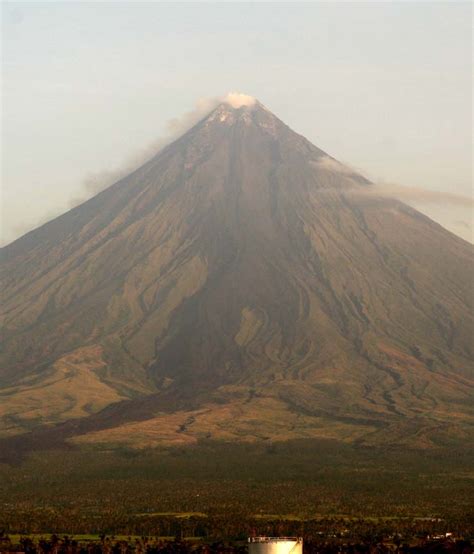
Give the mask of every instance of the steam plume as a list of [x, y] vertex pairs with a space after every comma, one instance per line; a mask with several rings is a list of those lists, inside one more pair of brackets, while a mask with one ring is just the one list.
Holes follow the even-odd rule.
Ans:
[[195, 107], [178, 118], [173, 118], [167, 122], [165, 135], [161, 137], [137, 153], [125, 164], [121, 167], [113, 170], [105, 170], [88, 174], [82, 184], [82, 194], [70, 201], [70, 207], [74, 207], [83, 202], [90, 197], [102, 191], [130, 173], [143, 164], [165, 147], [182, 136], [221, 103], [226, 103], [236, 109], [242, 106], [252, 107], [257, 101], [252, 96], [237, 92], [230, 92], [223, 96], [202, 98], [197, 101]]

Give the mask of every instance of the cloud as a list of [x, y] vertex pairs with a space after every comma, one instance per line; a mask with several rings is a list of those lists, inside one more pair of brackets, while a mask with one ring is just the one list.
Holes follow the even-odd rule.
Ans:
[[354, 176], [363, 177], [372, 183], [369, 187], [360, 187], [360, 182], [354, 183], [357, 187], [350, 189], [351, 194], [369, 197], [377, 196], [382, 197], [396, 198], [407, 203], [445, 205], [466, 207], [470, 207], [474, 206], [474, 197], [445, 191], [433, 190], [421, 187], [397, 184], [371, 180], [364, 176], [360, 170], [353, 168], [348, 165], [343, 164], [328, 156], [323, 156], [317, 160], [314, 165], [331, 172], [336, 172], [349, 177]]
[[462, 228], [470, 230], [472, 227], [472, 222], [470, 222], [462, 220], [457, 220], [453, 222], [453, 226], [454, 225], [458, 227], [462, 227]]
[[334, 159], [329, 156], [322, 156], [313, 163], [319, 168], [331, 172], [335, 172], [340, 173], [346, 175], [353, 175], [358, 172], [349, 166], [345, 165]]
[[371, 189], [372, 192], [378, 195], [397, 198], [401, 201], [425, 204], [436, 204], [440, 205], [447, 204], [454, 206], [470, 207], [474, 205], [474, 201], [473, 197], [444, 191], [437, 191], [413, 186], [409, 186], [394, 184], [375, 184]]

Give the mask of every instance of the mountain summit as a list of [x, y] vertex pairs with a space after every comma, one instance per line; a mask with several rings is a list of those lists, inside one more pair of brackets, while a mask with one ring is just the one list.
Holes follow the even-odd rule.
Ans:
[[1, 251], [3, 346], [1, 354], [1, 431], [4, 437], [55, 423], [50, 433], [61, 433], [75, 442], [127, 444], [137, 446], [194, 442], [202, 438], [248, 441], [319, 437], [366, 443], [399, 442], [423, 446], [465, 439], [472, 431], [473, 414], [472, 299], [473, 247], [400, 201], [378, 197], [371, 183], [298, 135], [255, 99], [223, 102], [199, 123], [134, 172], [80, 206], [20, 238]]

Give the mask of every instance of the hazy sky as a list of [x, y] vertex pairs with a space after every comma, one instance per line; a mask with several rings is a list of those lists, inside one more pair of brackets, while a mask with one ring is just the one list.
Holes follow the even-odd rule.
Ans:
[[[466, 239], [472, 240], [471, 3], [386, 2], [358, 3], [161, 3], [87, 2], [29, 3], [11, 2], [2, 4], [2, 241], [3, 245], [48, 219], [63, 212], [89, 194], [86, 182], [96, 175], [122, 166], [167, 132], [167, 122], [192, 109], [200, 98], [213, 97], [234, 90], [254, 95], [285, 122], [333, 156], [363, 171], [370, 179], [405, 186], [403, 198]], [[424, 195], [420, 189], [449, 193]]]

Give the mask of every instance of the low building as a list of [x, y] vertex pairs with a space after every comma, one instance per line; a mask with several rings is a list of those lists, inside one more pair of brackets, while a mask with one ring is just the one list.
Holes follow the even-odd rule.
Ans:
[[273, 537], [260, 536], [256, 537], [251, 537], [248, 539], [249, 545], [249, 554], [302, 554], [303, 550], [303, 539], [299, 537]]

